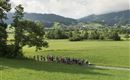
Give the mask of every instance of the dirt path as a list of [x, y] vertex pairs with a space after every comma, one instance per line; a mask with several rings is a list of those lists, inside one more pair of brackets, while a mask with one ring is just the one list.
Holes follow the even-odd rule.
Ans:
[[104, 66], [94, 66], [92, 67], [98, 68], [105, 69], [118, 70], [123, 70], [130, 71], [130, 68], [117, 67]]

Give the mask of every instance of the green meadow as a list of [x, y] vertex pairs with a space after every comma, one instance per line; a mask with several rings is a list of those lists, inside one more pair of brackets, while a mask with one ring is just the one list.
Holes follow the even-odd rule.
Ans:
[[130, 54], [129, 51], [130, 50], [129, 43], [130, 45], [129, 41], [83, 41], [71, 42], [67, 40], [50, 40], [48, 41], [49, 43], [49, 47], [44, 49], [41, 51], [35, 52], [35, 49], [33, 48], [24, 47], [24, 54], [27, 56], [31, 56], [39, 54], [42, 55], [46, 55], [44, 56], [49, 55], [71, 57], [81, 58], [89, 60], [90, 62], [95, 64], [98, 65], [116, 66], [121, 67], [129, 67], [130, 65], [129, 60], [130, 62], [129, 57]]
[[0, 64], [2, 64], [1, 68], [0, 66], [0, 70], [1, 76], [0, 74], [1, 80], [129, 80], [130, 76], [129, 77], [130, 71], [111, 70], [103, 69], [89, 68], [85, 66], [71, 65], [60, 64], [52, 63], [39, 62], [33, 61], [23, 60], [7, 59], [0, 58], [1, 61]]
[[[46, 62], [41, 62], [30, 60], [10, 59], [0, 58], [0, 70], [1, 76], [0, 74], [1, 80], [129, 80], [130, 78], [130, 71], [118, 70], [101, 69], [95, 68], [91, 68], [86, 66], [72, 65], [62, 64]], [[89, 60], [92, 64], [104, 66], [124, 67], [130, 68], [130, 60], [129, 58], [130, 54], [129, 50], [130, 50], [129, 44], [130, 45], [129, 41], [84, 41], [71, 42], [67, 40], [47, 40], [49, 43], [49, 47], [47, 48], [43, 48], [43, 50], [36, 52], [34, 47], [30, 48], [27, 47], [29, 46], [24, 47], [24, 55], [28, 57], [32, 57], [35, 55], [43, 55], [45, 56], [50, 55], [59, 56], [72, 57], [84, 59]]]

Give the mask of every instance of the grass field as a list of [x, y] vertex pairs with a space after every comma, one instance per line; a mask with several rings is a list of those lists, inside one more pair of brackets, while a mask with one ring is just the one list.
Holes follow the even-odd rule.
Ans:
[[[1, 80], [129, 80], [130, 78], [130, 71], [116, 70], [101, 69], [93, 68], [89, 68], [85, 66], [71, 65], [60, 64], [43, 62], [39, 62], [28, 60], [24, 60], [8, 59], [0, 58], [0, 70], [1, 74], [0, 76]], [[27, 56], [31, 56], [40, 54], [41, 55], [46, 55], [65, 56], [80, 58], [88, 59], [91, 63], [93, 63], [97, 65], [111, 66], [122, 67], [130, 67], [130, 60], [129, 58], [130, 54], [129, 50], [130, 50], [129, 44], [130, 45], [129, 41], [86, 41], [74, 42], [70, 42], [67, 40], [48, 40], [49, 44], [50, 47], [41, 51], [35, 52], [34, 48], [32, 48], [24, 47], [24, 55]]]
[[89, 68], [85, 66], [71, 65], [60, 64], [52, 63], [37, 62], [33, 61], [22, 60], [18, 60], [4, 59], [0, 58], [4, 63], [0, 62], [0, 64], [3, 64], [3, 67], [0, 67], [0, 70], [2, 74], [0, 76], [1, 80], [128, 80], [130, 78], [129, 73], [128, 71], [108, 70], [103, 69]]
[[41, 51], [37, 52], [36, 53], [34, 48], [27, 49], [29, 48], [25, 47], [24, 49], [24, 52], [26, 56], [30, 56], [39, 54], [42, 55], [52, 55], [65, 56], [74, 57], [87, 59], [92, 63], [99, 65], [116, 66], [125, 67], [129, 67], [130, 65], [129, 61], [130, 61], [129, 57], [130, 53], [129, 52], [130, 48], [129, 45], [129, 41], [86, 41], [74, 42], [70, 42], [67, 40], [49, 40], [49, 45], [50, 47]]

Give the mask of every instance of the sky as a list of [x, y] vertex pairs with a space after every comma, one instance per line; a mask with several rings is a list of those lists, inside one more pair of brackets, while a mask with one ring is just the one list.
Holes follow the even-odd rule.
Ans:
[[18, 5], [18, 4], [22, 4], [24, 8], [24, 11], [30, 13], [34, 13], [51, 14], [55, 14], [63, 16], [77, 19], [79, 18], [93, 14], [101, 14], [105, 13], [121, 11], [130, 9], [129, 3], [130, 5], [130, 0], [12, 0], [10, 1], [12, 4], [12, 12], [14, 12], [14, 7]]

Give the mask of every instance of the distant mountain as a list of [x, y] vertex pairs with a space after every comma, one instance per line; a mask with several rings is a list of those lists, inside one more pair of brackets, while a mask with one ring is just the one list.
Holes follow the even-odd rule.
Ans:
[[[50, 27], [52, 26], [54, 22], [58, 22], [64, 24], [64, 25], [68, 25], [77, 24], [79, 22], [99, 22], [103, 23], [101, 22], [108, 24], [108, 25], [121, 24], [130, 24], [130, 10], [124, 10], [126, 11], [115, 12], [109, 13], [98, 15], [93, 15], [95, 14], [88, 16], [84, 17], [76, 20], [77, 19], [68, 18], [61, 16], [53, 14], [46, 14], [30, 13], [25, 13], [24, 16], [25, 19], [33, 21], [38, 21], [42, 22], [45, 26], [46, 27]], [[5, 21], [9, 24], [13, 22], [13, 17], [12, 19], [13, 13], [8, 13], [7, 16], [8, 14], [8, 19]]]
[[[45, 14], [31, 13], [25, 13], [24, 16], [25, 19], [33, 21], [39, 21], [43, 23], [46, 27], [48, 27], [52, 26], [54, 22], [58, 22], [64, 24], [65, 25], [69, 25], [77, 23], [77, 20], [70, 18], [63, 17], [58, 15], [52, 14]], [[13, 20], [12, 15], [13, 17], [13, 13], [8, 13], [8, 20], [5, 21], [8, 23], [12, 23]]]
[[126, 11], [115, 12], [109, 13], [98, 15], [93, 15], [95, 14], [88, 16], [84, 17], [79, 19], [79, 21], [84, 22], [103, 22], [109, 25], [120, 24], [128, 24], [129, 23], [130, 25], [130, 10], [124, 10]]

